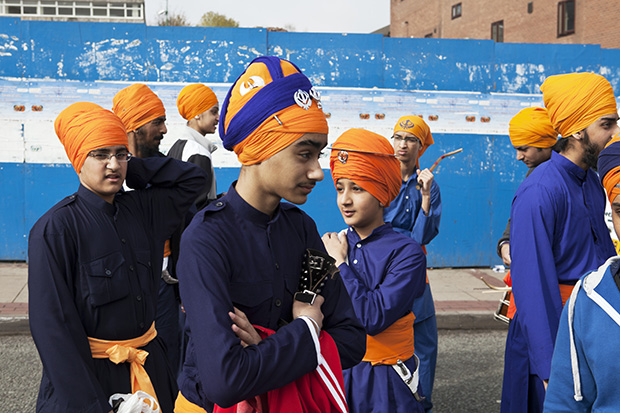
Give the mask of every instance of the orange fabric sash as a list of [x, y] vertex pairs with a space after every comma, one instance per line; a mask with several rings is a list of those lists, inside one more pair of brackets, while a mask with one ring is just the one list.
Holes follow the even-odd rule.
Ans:
[[131, 375], [132, 393], [141, 390], [149, 394], [157, 400], [157, 397], [150, 379], [143, 365], [149, 353], [138, 348], [146, 345], [157, 336], [154, 322], [148, 331], [143, 335], [133, 339], [117, 341], [110, 341], [88, 337], [92, 355], [92, 357], [98, 359], [109, 358], [113, 363], [118, 364], [124, 362], [131, 362]]
[[189, 401], [184, 397], [180, 391], [175, 403], [174, 413], [207, 413], [206, 410], [195, 404]]
[[373, 366], [378, 365], [389, 365], [396, 364], [399, 359], [403, 361], [407, 360], [413, 356], [414, 352], [414, 337], [413, 326], [415, 318], [415, 314], [410, 313], [400, 319], [385, 330], [374, 336], [367, 335], [367, 349], [363, 361], [370, 362]]
[[[566, 284], [559, 284], [559, 288], [562, 300], [563, 306], [568, 300], [572, 292], [574, 285]], [[511, 294], [507, 315], [508, 319], [513, 319], [514, 315], [516, 311], [516, 306], [515, 301], [513, 296]], [[506, 285], [512, 287], [512, 284], [510, 272], [509, 270], [507, 274], [503, 280]]]
[[165, 241], [164, 250], [164, 257], [167, 257], [171, 255], [170, 240], [171, 239], [169, 239]]

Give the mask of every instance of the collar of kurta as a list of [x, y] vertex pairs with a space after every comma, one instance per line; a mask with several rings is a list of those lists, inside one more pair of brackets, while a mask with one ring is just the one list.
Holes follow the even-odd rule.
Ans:
[[272, 217], [258, 210], [245, 201], [237, 192], [235, 188], [237, 181], [234, 181], [231, 185], [227, 194], [222, 200], [235, 210], [241, 219], [245, 219], [260, 227], [265, 228], [274, 223], [278, 220], [281, 214], [281, 206], [278, 206], [273, 216]]
[[99, 196], [81, 184], [80, 185], [77, 192], [77, 196], [85, 201], [90, 206], [110, 216], [114, 216], [117, 210], [116, 206], [105, 201]]
[[580, 167], [564, 156], [553, 151], [552, 150], [551, 156], [551, 160], [555, 163], [561, 168], [565, 170], [572, 175], [579, 181], [585, 181], [587, 174], [587, 170], [584, 170]]
[[349, 245], [353, 245], [357, 243], [364, 243], [372, 241], [375, 238], [380, 237], [384, 234], [391, 231], [392, 227], [391, 223], [384, 223], [384, 224], [374, 229], [370, 235], [366, 238], [362, 240], [355, 230], [351, 227], [348, 228], [347, 233], [347, 237]]

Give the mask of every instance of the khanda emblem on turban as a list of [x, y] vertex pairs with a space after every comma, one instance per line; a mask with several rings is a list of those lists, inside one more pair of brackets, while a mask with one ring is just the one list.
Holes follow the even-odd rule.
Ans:
[[301, 89], [297, 89], [299, 90], [294, 93], [294, 99], [297, 105], [306, 110], [310, 110], [309, 109], [312, 103], [311, 98], [309, 93]]
[[400, 122], [399, 126], [404, 129], [409, 129], [416, 125], [408, 119], [404, 120], [405, 121]]
[[239, 91], [241, 95], [242, 96], [246, 95], [248, 92], [255, 88], [259, 88], [265, 86], [265, 82], [264, 79], [259, 76], [250, 76], [247, 80], [241, 83], [239, 87]]
[[319, 91], [314, 87], [312, 87], [309, 92], [310, 96], [317, 102], [317, 107], [320, 109], [322, 109], [321, 99], [321, 95]]
[[343, 164], [347, 164], [346, 163], [348, 159], [348, 152], [343, 150], [342, 150], [338, 152], [337, 157], [339, 161]]

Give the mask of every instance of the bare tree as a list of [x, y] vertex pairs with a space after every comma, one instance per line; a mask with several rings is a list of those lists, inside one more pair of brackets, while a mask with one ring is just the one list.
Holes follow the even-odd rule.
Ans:
[[239, 23], [233, 19], [212, 11], [209, 11], [202, 16], [197, 26], [212, 27], [239, 27]]
[[157, 24], [160, 26], [191, 26], [186, 16], [182, 13], [172, 13], [168, 15], [164, 14], [159, 16]]

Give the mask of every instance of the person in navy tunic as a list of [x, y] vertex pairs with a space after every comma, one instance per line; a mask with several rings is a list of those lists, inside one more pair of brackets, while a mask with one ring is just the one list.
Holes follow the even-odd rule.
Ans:
[[[68, 107], [56, 118], [56, 131], [79, 178], [80, 185], [76, 193], [62, 200], [41, 217], [33, 227], [29, 237], [29, 310], [31, 333], [44, 366], [37, 406], [39, 412], [77, 413], [110, 411], [109, 397], [115, 393], [128, 394], [141, 389], [157, 399], [163, 412], [172, 412], [177, 386], [166, 357], [166, 347], [157, 335], [154, 323], [164, 241], [178, 225], [207, 180], [199, 167], [168, 158], [136, 159], [128, 152], [125, 128], [116, 115], [92, 103], [80, 102]], [[134, 191], [125, 192], [121, 190], [125, 178]]]

